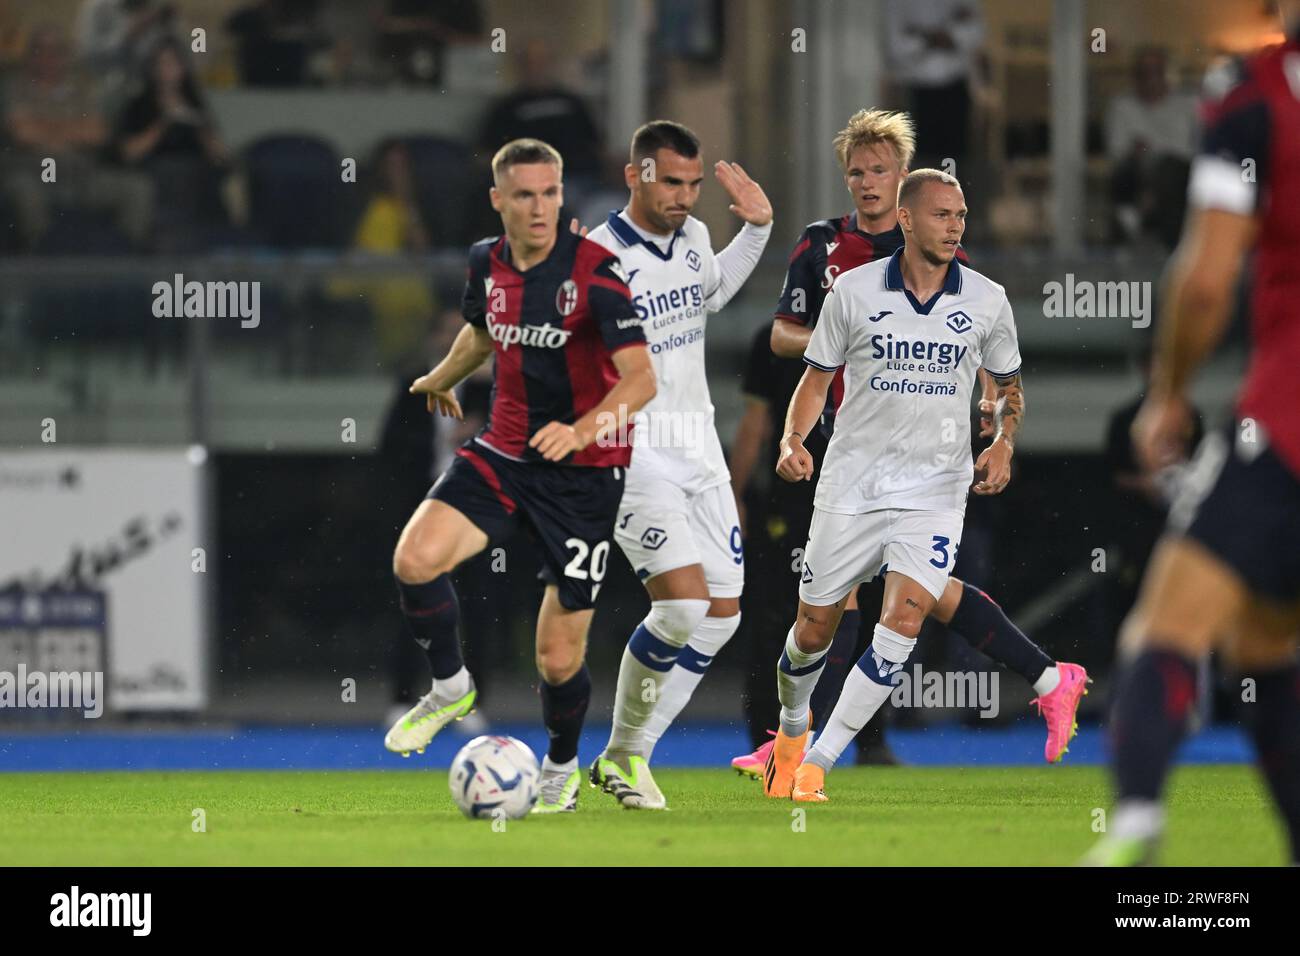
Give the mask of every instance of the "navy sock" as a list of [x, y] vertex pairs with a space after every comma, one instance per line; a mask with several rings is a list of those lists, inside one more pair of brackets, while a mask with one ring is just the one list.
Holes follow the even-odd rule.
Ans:
[[567, 681], [558, 685], [551, 685], [544, 680], [540, 683], [539, 692], [542, 700], [543, 718], [550, 740], [548, 755], [553, 763], [562, 764], [574, 759], [577, 755], [579, 739], [590, 699], [592, 686], [589, 672], [585, 662], [577, 673]]
[[978, 588], [963, 582], [963, 594], [948, 626], [973, 647], [1023, 677], [1032, 685], [1054, 661], [1016, 626], [987, 594]]
[[1243, 702], [1242, 707], [1256, 747], [1258, 764], [1269, 785], [1289, 832], [1293, 865], [1300, 865], [1300, 665], [1293, 663], [1283, 668], [1254, 675], [1256, 695], [1255, 702]]
[[449, 575], [444, 574], [428, 582], [419, 584], [408, 584], [398, 580], [401, 608], [412, 637], [426, 653], [435, 680], [446, 679], [457, 673], [464, 665], [457, 630], [459, 615], [459, 604]]
[[809, 705], [813, 720], [812, 727], [817, 730], [823, 727], [838, 700], [849, 669], [856, 657], [861, 617], [860, 610], [845, 610], [841, 618], [830, 647], [824, 658], [823, 670], [811, 695]]
[[1160, 798], [1170, 763], [1184, 735], [1196, 694], [1196, 663], [1181, 654], [1166, 650], [1148, 650], [1140, 653], [1121, 676], [1112, 712], [1110, 730], [1119, 800], [1134, 799], [1154, 802]]

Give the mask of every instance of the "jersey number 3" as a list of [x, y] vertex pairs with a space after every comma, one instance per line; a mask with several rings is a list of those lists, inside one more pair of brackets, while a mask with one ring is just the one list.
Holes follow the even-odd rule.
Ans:
[[[929, 563], [933, 566], [940, 569], [948, 567], [949, 563], [949, 559], [948, 546], [950, 542], [950, 538], [935, 534], [932, 538], [932, 550], [938, 553], [938, 557], [930, 559]], [[955, 561], [958, 546], [954, 545], [952, 551], [952, 557]]]

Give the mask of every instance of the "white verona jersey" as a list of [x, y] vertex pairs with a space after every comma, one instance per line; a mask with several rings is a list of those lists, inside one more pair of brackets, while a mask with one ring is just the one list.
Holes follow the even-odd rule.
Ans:
[[845, 392], [815, 492], [815, 508], [850, 515], [881, 509], [963, 510], [973, 475], [969, 405], [979, 366], [999, 377], [1019, 372], [1021, 361], [1011, 309], [1003, 287], [954, 260], [949, 268], [943, 289], [927, 303], [919, 303], [903, 285], [900, 250], [890, 257], [841, 273], [827, 297], [805, 354], [806, 363], [828, 372], [845, 365]]
[[737, 240], [737, 252], [753, 262], [736, 262], [735, 274], [725, 275], [712, 249], [709, 231], [703, 223], [691, 216], [671, 237], [653, 237], [636, 229], [624, 212], [611, 212], [606, 223], [592, 230], [587, 237], [619, 255], [648, 346], [657, 379], [657, 395], [633, 418], [633, 456], [628, 479], [659, 477], [672, 482], [690, 495], [729, 481], [729, 473], [714, 423], [714, 414], [705, 371], [705, 313], [720, 310], [749, 275], [771, 228], [745, 226]]

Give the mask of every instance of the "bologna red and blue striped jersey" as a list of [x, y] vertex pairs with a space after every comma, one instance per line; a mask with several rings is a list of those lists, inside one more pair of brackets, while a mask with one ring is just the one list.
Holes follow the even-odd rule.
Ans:
[[[645, 345], [645, 338], [618, 258], [600, 245], [562, 229], [549, 256], [523, 273], [513, 265], [505, 236], [482, 240], [471, 247], [461, 311], [466, 321], [491, 335], [495, 356], [492, 396], [488, 422], [476, 439], [495, 451], [518, 460], [545, 461], [527, 442], [533, 434], [552, 420], [572, 424], [603, 400], [619, 379], [611, 354], [624, 347]], [[595, 442], [565, 460], [564, 464], [601, 467], [628, 466], [631, 457], [630, 426], [616, 437], [622, 442], [602, 447]]]
[[[817, 221], [807, 226], [790, 256], [787, 274], [775, 316], [806, 326], [815, 326], [825, 298], [839, 275], [851, 269], [892, 255], [904, 246], [904, 236], [900, 225], [880, 233], [872, 234], [858, 229], [856, 212], [836, 218]], [[823, 420], [829, 428], [843, 397], [843, 367], [837, 371], [830, 388]], [[964, 264], [970, 264], [965, 250], [959, 246], [956, 257]]]
[[1222, 209], [1244, 215], [1254, 215], [1258, 222], [1252, 279], [1251, 318], [1252, 346], [1247, 371], [1237, 403], [1238, 416], [1256, 420], [1267, 434], [1272, 448], [1293, 474], [1300, 478], [1300, 320], [1296, 310], [1300, 297], [1300, 83], [1300, 37], [1293, 36], [1284, 43], [1212, 71], [1206, 82], [1207, 97], [1202, 106], [1203, 143], [1192, 169], [1188, 200], [1195, 207]]

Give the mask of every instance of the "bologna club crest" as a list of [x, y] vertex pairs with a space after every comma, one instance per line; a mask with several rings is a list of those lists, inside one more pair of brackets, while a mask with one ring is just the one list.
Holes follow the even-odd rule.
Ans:
[[560, 285], [556, 295], [556, 310], [561, 316], [566, 317], [572, 314], [577, 307], [578, 297], [578, 289], [576, 283], [571, 279], [567, 279]]

